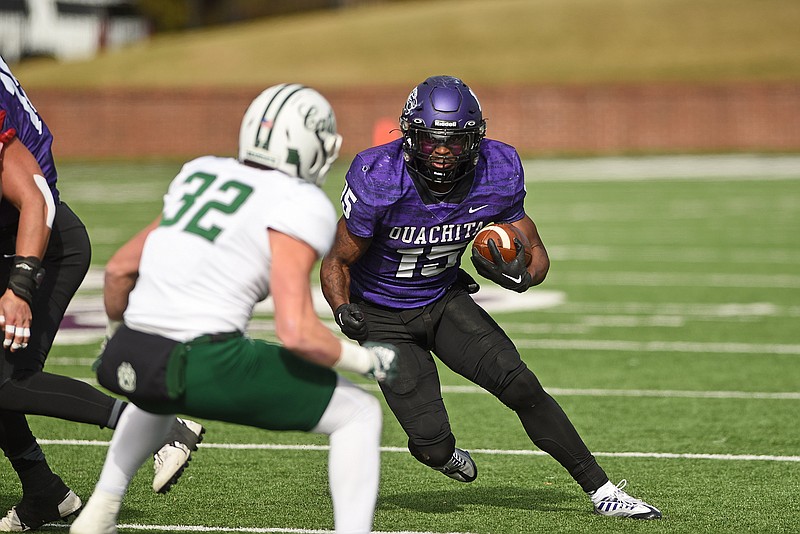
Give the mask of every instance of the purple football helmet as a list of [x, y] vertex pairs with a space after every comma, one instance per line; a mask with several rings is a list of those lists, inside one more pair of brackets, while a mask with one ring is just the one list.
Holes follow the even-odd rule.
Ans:
[[431, 182], [444, 184], [456, 182], [464, 177], [475, 168], [478, 159], [480, 144], [485, 134], [485, 122], [479, 101], [470, 88], [459, 79], [451, 76], [431, 76], [413, 89], [410, 94], [400, 117], [400, 125], [404, 140], [403, 144], [404, 158], [409, 171]]

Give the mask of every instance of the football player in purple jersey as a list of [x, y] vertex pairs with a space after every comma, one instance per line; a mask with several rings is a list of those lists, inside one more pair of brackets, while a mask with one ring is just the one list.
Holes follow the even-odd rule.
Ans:
[[486, 125], [477, 96], [459, 78], [434, 75], [412, 89], [399, 119], [402, 138], [358, 153], [350, 167], [341, 197], [342, 211], [333, 248], [323, 261], [320, 272], [323, 292], [343, 333], [354, 340], [391, 343], [400, 349], [398, 379], [390, 385], [380, 384], [386, 401], [407, 434], [409, 451], [418, 461], [464, 483], [477, 478], [477, 468], [469, 453], [456, 445], [442, 397], [433, 353], [448, 367], [488, 391], [516, 413], [532, 442], [560, 463], [589, 496], [598, 514], [643, 519], [661, 518], [660, 510], [623, 492], [624, 481], [614, 486], [559, 405], [543, 388], [502, 328], [470, 297], [479, 287], [459, 266], [463, 254], [478, 231], [489, 223], [511, 223], [528, 237], [533, 261], [525, 267], [523, 244], [516, 239], [517, 257], [506, 263], [491, 240], [493, 263], [473, 251], [471, 259], [478, 273], [505, 288], [520, 293], [544, 281], [550, 261], [536, 226], [524, 210], [525, 182], [520, 159], [514, 147], [485, 137]]
[[[87, 231], [78, 216], [59, 197], [56, 168], [51, 150], [53, 135], [6, 64], [0, 57], [0, 185], [2, 192], [0, 207], [0, 284], [5, 288], [0, 297], [0, 328], [3, 333], [3, 349], [0, 359], [0, 446], [20, 478], [23, 497], [0, 521], [0, 533], [33, 530], [48, 522], [73, 517], [80, 510], [82, 502], [49, 467], [42, 451], [28, 425], [25, 414], [43, 415], [114, 428], [127, 404], [81, 381], [41, 371], [68, 304], [79, 287], [90, 265], [91, 249]], [[154, 490], [164, 493], [176, 482], [203, 433], [202, 426], [192, 421], [176, 419], [170, 441], [155, 453]]]

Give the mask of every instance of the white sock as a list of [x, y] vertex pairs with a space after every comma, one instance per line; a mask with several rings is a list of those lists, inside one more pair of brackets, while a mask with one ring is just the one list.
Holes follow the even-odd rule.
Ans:
[[120, 510], [123, 496], [108, 493], [98, 489], [91, 496], [78, 517], [73, 523], [70, 529], [70, 534], [94, 534], [98, 532], [117, 532], [115, 526]]
[[146, 459], [152, 455], [163, 443], [170, 430], [175, 419], [175, 415], [163, 415], [153, 414], [140, 409], [133, 404], [129, 404], [121, 415], [118, 425], [114, 432], [104, 465], [96, 488], [110, 494], [120, 496], [124, 495], [131, 480]]
[[340, 376], [330, 402], [319, 423], [312, 431], [329, 435], [330, 439], [329, 468], [329, 480], [333, 503], [335, 528], [338, 534], [363, 534], [371, 532], [378, 491], [380, 471], [380, 439], [382, 424], [382, 415], [380, 404], [375, 397]]

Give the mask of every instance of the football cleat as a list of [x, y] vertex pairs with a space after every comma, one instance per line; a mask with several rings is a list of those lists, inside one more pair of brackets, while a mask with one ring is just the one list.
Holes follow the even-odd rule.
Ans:
[[627, 481], [623, 479], [616, 486], [609, 481], [602, 487], [590, 495], [594, 505], [594, 512], [600, 515], [618, 517], [624, 517], [636, 519], [658, 519], [662, 517], [660, 510], [646, 503], [627, 494], [623, 489], [627, 485]]
[[81, 500], [71, 489], [60, 501], [52, 502], [36, 498], [29, 500], [25, 499], [8, 511], [7, 515], [0, 520], [0, 532], [23, 532], [37, 529], [46, 523], [57, 521], [69, 522], [80, 513], [82, 505]]
[[152, 486], [155, 492], [163, 494], [169, 491], [177, 482], [191, 459], [191, 452], [197, 450], [198, 444], [202, 441], [205, 428], [198, 423], [185, 419], [177, 418], [170, 432], [167, 443], [154, 454], [154, 476]]
[[122, 501], [122, 496], [117, 496], [100, 490], [96, 490], [88, 500], [81, 513], [74, 522], [69, 530], [70, 534], [117, 534], [116, 522], [117, 520]]
[[475, 463], [472, 459], [468, 451], [455, 448], [454, 452], [450, 460], [443, 466], [439, 468], [434, 468], [451, 478], [466, 483], [474, 481], [477, 477], [477, 467]]

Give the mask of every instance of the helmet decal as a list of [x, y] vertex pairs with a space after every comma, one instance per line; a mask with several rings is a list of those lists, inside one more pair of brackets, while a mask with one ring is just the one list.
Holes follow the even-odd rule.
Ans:
[[406, 115], [418, 106], [417, 101], [417, 87], [415, 87], [409, 95], [404, 108], [402, 115]]
[[318, 185], [322, 184], [331, 165], [338, 156], [342, 138], [337, 132], [335, 115], [328, 101], [314, 89], [298, 84], [281, 84], [266, 89], [252, 102], [244, 116], [240, 130], [239, 160], [279, 170]]
[[[259, 127], [256, 132], [255, 146], [259, 146], [268, 151], [272, 133], [274, 130], [274, 123], [283, 107], [291, 96], [298, 91], [304, 89], [304, 86], [290, 86], [284, 83], [266, 105]], [[266, 138], [260, 145], [258, 141], [262, 138], [262, 133], [266, 133]], [[285, 94], [287, 89], [289, 89], [289, 95]]]

